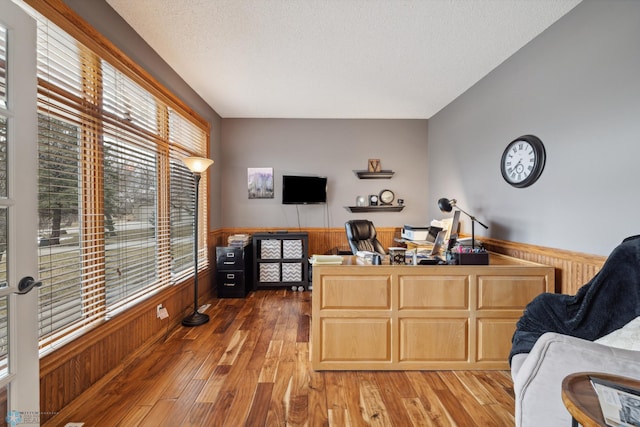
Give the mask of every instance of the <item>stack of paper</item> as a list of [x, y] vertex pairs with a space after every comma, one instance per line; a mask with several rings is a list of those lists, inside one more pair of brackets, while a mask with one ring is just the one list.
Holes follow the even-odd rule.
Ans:
[[250, 242], [251, 236], [247, 234], [233, 234], [235, 235], [230, 235], [228, 238], [228, 245], [231, 246], [239, 247], [243, 247], [247, 246]]
[[343, 257], [339, 255], [313, 255], [308, 261], [313, 265], [340, 265], [343, 261]]

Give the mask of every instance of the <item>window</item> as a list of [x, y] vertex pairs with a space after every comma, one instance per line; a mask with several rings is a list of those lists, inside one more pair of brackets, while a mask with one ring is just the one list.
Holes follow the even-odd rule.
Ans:
[[[159, 289], [176, 283], [193, 274], [194, 232], [194, 203], [193, 176], [180, 159], [186, 156], [207, 156], [208, 126], [193, 118], [193, 114], [169, 102], [165, 92], [157, 92], [132, 70], [116, 67], [42, 16], [38, 16], [39, 204], [39, 277], [43, 284], [40, 289], [39, 314], [41, 355], [137, 303]], [[206, 253], [206, 190], [199, 206], [199, 266], [205, 269], [208, 265]], [[201, 189], [207, 189], [205, 174], [201, 181]]]
[[180, 160], [176, 158], [172, 158], [170, 162], [170, 179], [172, 184], [170, 196], [172, 202], [170, 213], [171, 246], [172, 250], [171, 257], [171, 271], [174, 276], [178, 276], [186, 270], [193, 262], [193, 248], [192, 241], [188, 238], [194, 234], [193, 211], [195, 199], [195, 194], [193, 190], [193, 180], [191, 172], [183, 168]]
[[125, 140], [105, 138], [104, 145], [104, 206], [105, 226], [106, 292], [107, 306], [111, 307], [126, 301], [138, 292], [145, 291], [154, 286], [158, 276], [157, 272], [156, 255], [158, 248], [154, 220], [156, 213], [156, 190], [157, 172], [156, 157], [153, 151], [130, 144]]
[[39, 228], [38, 236], [39, 256], [39, 276], [43, 284], [40, 294], [39, 305], [39, 328], [41, 337], [53, 337], [54, 332], [69, 327], [83, 320], [83, 305], [76, 302], [83, 300], [82, 285], [82, 259], [80, 250], [79, 197], [80, 182], [79, 166], [80, 162], [79, 153], [80, 131], [79, 126], [48, 115], [39, 114], [38, 125], [38, 149], [39, 155], [38, 186]]

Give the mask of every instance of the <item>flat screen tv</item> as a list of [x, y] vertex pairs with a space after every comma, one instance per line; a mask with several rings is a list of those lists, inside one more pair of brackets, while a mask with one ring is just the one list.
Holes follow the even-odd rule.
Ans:
[[327, 178], [316, 176], [305, 176], [283, 175], [282, 184], [282, 204], [317, 204], [326, 203], [327, 199]]

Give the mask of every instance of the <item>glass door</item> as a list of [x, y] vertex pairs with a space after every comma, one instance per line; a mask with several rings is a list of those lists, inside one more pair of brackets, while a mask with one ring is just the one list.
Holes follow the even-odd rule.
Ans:
[[39, 426], [39, 370], [37, 314], [37, 280], [33, 278], [38, 273], [37, 254], [37, 135], [36, 98], [36, 21], [10, 0], [0, 0], [0, 417], [10, 426]]

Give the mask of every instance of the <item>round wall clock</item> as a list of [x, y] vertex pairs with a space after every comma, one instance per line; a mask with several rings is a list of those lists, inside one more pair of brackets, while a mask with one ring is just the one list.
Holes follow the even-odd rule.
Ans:
[[517, 188], [522, 188], [530, 186], [538, 180], [544, 168], [546, 160], [546, 152], [542, 141], [537, 137], [533, 135], [524, 135], [514, 140], [507, 146], [502, 155], [500, 166], [502, 175], [506, 182]]
[[394, 193], [391, 190], [385, 189], [379, 193], [379, 199], [382, 205], [390, 205], [394, 201], [395, 197]]

